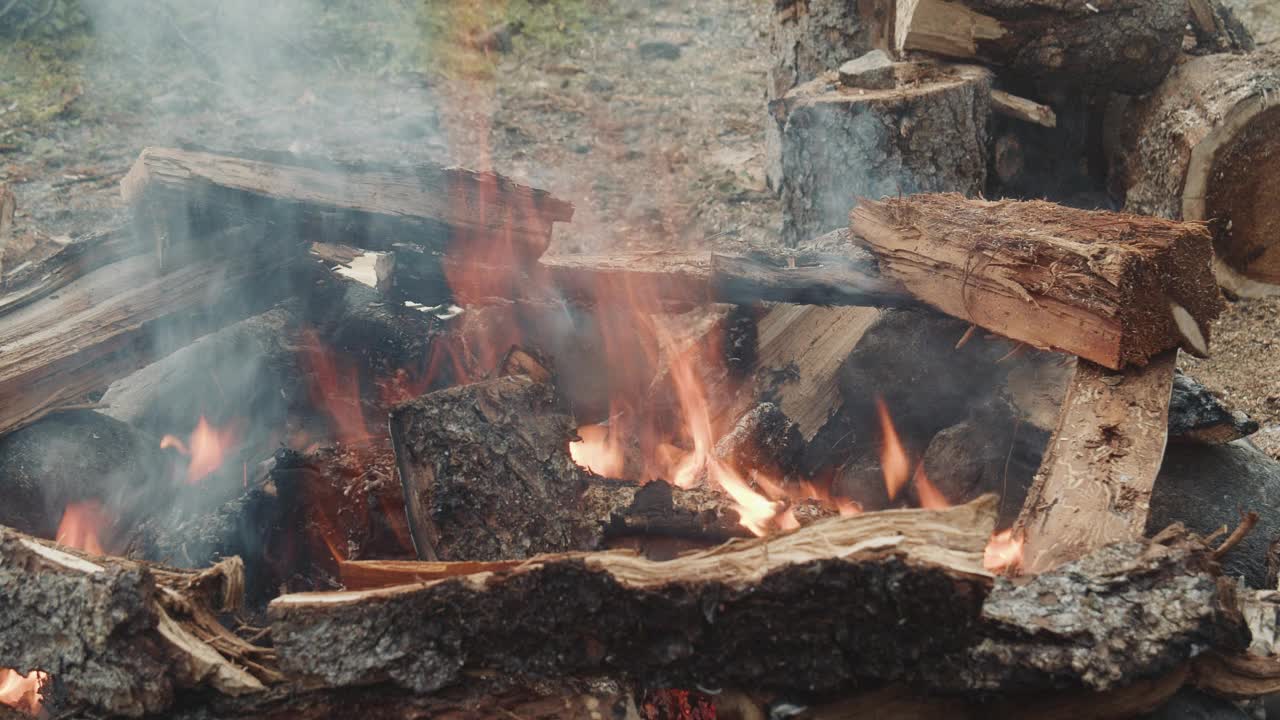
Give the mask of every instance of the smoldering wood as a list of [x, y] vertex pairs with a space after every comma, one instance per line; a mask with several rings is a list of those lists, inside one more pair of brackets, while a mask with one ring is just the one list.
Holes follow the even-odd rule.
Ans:
[[347, 243], [371, 249], [388, 249], [393, 241], [409, 242], [498, 261], [525, 262], [541, 256], [549, 243], [552, 223], [572, 220], [573, 206], [542, 191], [520, 185], [496, 174], [425, 164], [402, 167], [346, 164], [285, 153], [259, 153], [237, 156], [194, 150], [154, 147], [145, 149], [121, 184], [123, 198], [133, 207], [140, 227], [173, 253], [185, 252], [187, 240], [226, 222], [267, 222], [276, 235], [307, 237], [311, 241]]
[[799, 426], [786, 415], [777, 404], [765, 402], [757, 405], [742, 416], [732, 429], [717, 441], [714, 451], [715, 455], [745, 476], [752, 470], [757, 470], [780, 479], [799, 473], [805, 451], [805, 442]]
[[1180, 371], [1175, 375], [1169, 411], [1169, 437], [1171, 441], [1205, 444], [1223, 444], [1235, 441], [1257, 432], [1259, 424], [1241, 411], [1231, 409], [1224, 400], [1191, 377]]
[[0, 664], [26, 671], [39, 668], [53, 676], [61, 706], [49, 710], [72, 709], [77, 713], [136, 716], [166, 711], [183, 693], [215, 692], [233, 696], [259, 691], [280, 676], [265, 665], [271, 653], [249, 645], [218, 625], [213, 613], [237, 607], [239, 577], [234, 561], [197, 573], [155, 567], [115, 557], [91, 557], [6, 529], [0, 529], [0, 604], [6, 617], [23, 619], [0, 630]]
[[[276, 599], [271, 608], [273, 638], [283, 667], [331, 686], [387, 682], [430, 693], [462, 681], [466, 671], [484, 669], [519, 676], [619, 674], [661, 687], [742, 687], [813, 694], [855, 687], [860, 683], [902, 674], [921, 657], [947, 653], [971, 631], [990, 580], [980, 568], [980, 554], [992, 527], [989, 500], [936, 513], [912, 510], [830, 519], [791, 534], [737, 543], [659, 564], [620, 552], [542, 556], [509, 571], [364, 592], [290, 595]], [[862, 602], [831, 606], [841, 587], [861, 598]], [[369, 652], [379, 636], [394, 643], [386, 652]], [[930, 632], [902, 634], [901, 627], [927, 627]], [[362, 632], [329, 632], [335, 627], [362, 628]], [[395, 618], [415, 618], [408, 626]]]
[[537, 553], [578, 549], [595, 534], [589, 520], [574, 510], [585, 487], [586, 473], [569, 458], [568, 443], [574, 436], [574, 422], [558, 408], [554, 389], [521, 376], [511, 376], [438, 391], [393, 409], [390, 422], [410, 527], [419, 558], [430, 560], [497, 560], [527, 557]]
[[1077, 362], [1057, 424], [1014, 530], [1023, 540], [1021, 571], [1038, 574], [1108, 544], [1141, 537], [1147, 523], [1153, 488], [1166, 448], [1168, 416], [1177, 352], [1169, 351], [1144, 367], [1115, 372], [1083, 360]]
[[1092, 90], [1139, 94], [1154, 88], [1164, 78], [1180, 54], [1187, 15], [1185, 4], [1160, 0], [1123, 0], [1105, 5], [1090, 6], [1031, 0], [898, 0], [893, 20], [892, 39], [897, 52], [920, 51], [995, 65], [1026, 80], [1046, 86], [1085, 87]]
[[1255, 42], [1247, 27], [1237, 18], [1232, 8], [1217, 0], [1188, 0], [1190, 25], [1196, 40], [1195, 54], [1205, 54], [1231, 52], [1241, 53], [1254, 51]]
[[104, 548], [120, 548], [130, 543], [130, 529], [163, 503], [171, 488], [162, 470], [167, 466], [159, 448], [159, 440], [117, 420], [86, 409], [53, 414], [0, 438], [0, 490], [6, 501], [0, 504], [0, 524], [42, 537], [54, 537], [66, 507], [72, 503], [95, 502], [120, 522], [100, 533]]
[[[62, 288], [56, 295], [45, 296], [0, 317], [0, 342], [7, 349], [0, 364], [0, 394], [7, 398], [0, 412], [0, 433], [10, 431], [62, 406], [81, 402], [90, 391], [99, 389], [229, 321], [266, 309], [287, 293], [286, 271], [293, 259], [291, 250], [277, 248], [278, 252], [244, 253], [192, 263], [167, 274], [158, 274], [153, 257], [143, 255], [126, 258], [87, 273]], [[256, 235], [234, 229], [219, 238], [255, 245]]]
[[1276, 204], [1266, 201], [1277, 193], [1275, 140], [1280, 119], [1280, 109], [1267, 99], [1280, 85], [1280, 51], [1265, 49], [1246, 54], [1223, 53], [1194, 58], [1178, 66], [1156, 90], [1140, 98], [1115, 100], [1109, 110], [1109, 125], [1117, 130], [1108, 138], [1112, 191], [1123, 197], [1127, 211], [1177, 219], [1214, 222], [1217, 257], [1229, 272], [1219, 276], [1229, 288], [1238, 284], [1230, 275], [1241, 274], [1245, 280], [1280, 283], [1280, 244], [1275, 243]]
[[913, 295], [946, 313], [1034, 347], [1063, 350], [1113, 369], [1147, 363], [1153, 356], [1186, 343], [1175, 319], [1174, 307], [1184, 308], [1208, 337], [1207, 327], [1225, 306], [1212, 278], [1210, 236], [1203, 226], [1124, 214], [1075, 210], [1040, 201], [970, 201], [957, 194], [928, 194], [878, 201], [864, 200], [852, 214], [852, 232], [877, 256], [882, 276], [899, 281]]
[[[875, 48], [889, 48], [889, 38], [882, 36], [893, 5], [886, 0], [784, 0], [774, 4], [770, 18], [769, 37], [770, 63], [767, 76], [766, 101], [780, 99], [794, 87], [836, 67]], [[781, 125], [771, 114], [766, 123], [766, 180], [775, 191], [781, 188]]]
[[783, 206], [783, 240], [791, 246], [847, 224], [848, 214], [860, 196], [874, 198], [924, 192], [952, 191], [974, 196], [982, 191], [987, 177], [985, 142], [991, 107], [991, 73], [979, 67], [912, 62], [894, 64], [896, 86], [882, 90], [866, 90], [841, 87], [833, 71], [797, 87], [771, 104], [770, 110], [781, 129], [781, 191]]
[[159, 436], [190, 427], [197, 417], [205, 417], [217, 427], [240, 418], [252, 418], [253, 427], [267, 433], [284, 427], [287, 411], [305, 391], [301, 386], [302, 375], [297, 365], [300, 348], [297, 303], [291, 301], [223, 328], [198, 339], [183, 348], [112, 383], [98, 402], [102, 413]]
[[1245, 441], [1236, 441], [1223, 445], [1171, 444], [1167, 450], [1153, 489], [1145, 530], [1149, 535], [1172, 523], [1181, 523], [1196, 532], [1206, 535], [1239, 524], [1241, 511], [1257, 511], [1260, 518], [1258, 525], [1233, 549], [1222, 558], [1223, 571], [1229, 575], [1243, 577], [1251, 588], [1275, 588], [1268, 574], [1269, 545], [1280, 533], [1280, 517], [1272, 510], [1275, 493], [1280, 492], [1280, 463]]

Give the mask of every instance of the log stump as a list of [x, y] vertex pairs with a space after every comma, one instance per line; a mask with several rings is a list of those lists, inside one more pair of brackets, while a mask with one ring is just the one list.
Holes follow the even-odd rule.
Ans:
[[1121, 129], [1109, 141], [1112, 191], [1124, 196], [1126, 210], [1176, 219], [1214, 221], [1220, 281], [1234, 273], [1259, 282], [1280, 284], [1280, 207], [1273, 201], [1280, 192], [1280, 105], [1273, 96], [1280, 90], [1280, 51], [1266, 50], [1247, 55], [1221, 54], [1198, 57], [1178, 67], [1152, 94], [1130, 101], [1120, 100], [1111, 108], [1112, 125]]
[[990, 73], [973, 66], [943, 66], [927, 63], [899, 63], [894, 66], [896, 85], [890, 89], [851, 88], [841, 85], [833, 72], [796, 88], [770, 107], [782, 127], [781, 165], [784, 214], [783, 236], [790, 247], [845, 225], [856, 196], [875, 198], [922, 192], [951, 191], [973, 196], [982, 191], [987, 177], [985, 145], [990, 108]]

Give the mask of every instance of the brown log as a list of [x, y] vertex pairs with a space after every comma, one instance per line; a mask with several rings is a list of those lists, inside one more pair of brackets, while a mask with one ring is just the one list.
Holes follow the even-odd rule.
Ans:
[[993, 111], [1006, 116], [1050, 128], [1056, 127], [1057, 119], [1053, 109], [1048, 106], [999, 90], [992, 90], [991, 95]]
[[991, 109], [991, 75], [987, 70], [972, 66], [898, 62], [894, 67], [897, 86], [882, 91], [841, 87], [834, 71], [795, 88], [769, 108], [781, 128], [781, 184], [784, 241], [793, 246], [847, 224], [847, 215], [858, 197], [892, 196], [922, 192], [952, 191], [974, 196], [982, 191], [986, 181], [986, 132]]
[[1224, 306], [1211, 277], [1211, 237], [1202, 226], [1123, 214], [1075, 210], [1044, 202], [967, 200], [953, 193], [863, 202], [852, 214], [852, 230], [878, 258], [882, 276], [897, 281], [917, 298], [949, 314], [1034, 347], [1059, 349], [1116, 370], [1131, 364], [1142, 365], [1161, 352], [1187, 343], [1175, 317], [1181, 307], [1207, 338], [1207, 327]]
[[13, 235], [14, 216], [16, 211], [16, 198], [11, 190], [0, 184], [0, 290], [6, 286], [4, 279], [5, 275], [4, 268], [5, 251]]
[[2, 285], [5, 291], [0, 297], [0, 314], [5, 314], [48, 295], [90, 272], [111, 263], [149, 251], [138, 239], [129, 227], [115, 227], [89, 233], [63, 246], [46, 258], [22, 263], [8, 268], [4, 273]]
[[259, 153], [243, 157], [169, 148], [146, 148], [121, 183], [122, 196], [134, 209], [138, 225], [171, 253], [178, 253], [188, 239], [226, 222], [269, 222], [274, 234], [325, 242], [340, 242], [373, 249], [387, 249], [394, 241], [408, 242], [497, 261], [529, 261], [541, 255], [549, 244], [552, 222], [572, 219], [573, 206], [542, 191], [517, 184], [499, 175], [431, 165], [404, 167], [347, 165], [284, 153]]
[[[204, 334], [222, 322], [266, 309], [283, 290], [280, 270], [291, 263], [288, 247], [273, 253], [235, 253], [227, 259], [205, 259], [159, 276], [152, 256], [132, 256], [89, 272], [61, 288], [57, 295], [47, 295], [0, 316], [0, 344], [6, 349], [0, 362], [0, 395], [6, 399], [0, 411], [0, 433], [19, 427], [60, 406], [78, 402], [89, 392], [100, 388], [174, 349], [174, 345]], [[209, 241], [254, 243], [257, 235], [231, 230]]]
[[61, 690], [57, 697], [64, 707], [128, 716], [162, 712], [183, 692], [216, 692], [231, 696], [260, 691], [280, 676], [262, 663], [270, 664], [271, 651], [249, 645], [218, 625], [213, 612], [235, 609], [242, 580], [236, 562], [231, 561], [200, 573], [160, 568], [113, 557], [90, 557], [4, 528], [0, 531], [0, 611], [13, 621], [0, 630], [0, 667], [13, 667], [24, 673], [35, 668], [51, 674]]
[[1194, 58], [1176, 68], [1152, 94], [1116, 103], [1109, 124], [1121, 130], [1109, 140], [1113, 189], [1124, 196], [1127, 211], [1174, 219], [1214, 221], [1216, 257], [1226, 266], [1219, 275], [1229, 289], [1234, 272], [1261, 283], [1280, 283], [1280, 243], [1276, 242], [1280, 213], [1275, 203], [1280, 155], [1275, 138], [1280, 137], [1280, 106], [1269, 96], [1280, 83], [1280, 50], [1265, 49], [1249, 54], [1219, 54]]
[[[491, 671], [518, 677], [620, 674], [662, 686], [744, 687], [811, 694], [856, 687], [859, 682], [901, 675], [921, 657], [944, 654], [970, 631], [990, 581], [980, 566], [980, 554], [992, 527], [991, 499], [941, 512], [911, 510], [829, 519], [787, 535], [735, 543], [657, 564], [622, 552], [541, 556], [510, 571], [370, 591], [288, 595], [272, 602], [273, 639], [283, 667], [331, 686], [387, 682], [429, 693], [460, 682], [467, 671]], [[831, 603], [847, 592], [863, 599], [859, 603]]]
[[892, 33], [896, 51], [923, 51], [960, 59], [980, 61], [1005, 68], [1029, 80], [1056, 85], [1077, 86], [1136, 94], [1155, 88], [1179, 57], [1186, 20], [1186, 5], [1165, 0], [1120, 0], [1108, 3], [1063, 3], [1046, 0], [898, 0]]
[[1024, 538], [1022, 570], [1031, 573], [1043, 572], [1107, 544], [1142, 537], [1145, 530], [1152, 491], [1164, 453], [1168, 429], [1168, 412], [1176, 362], [1176, 350], [1154, 358], [1148, 366], [1113, 372], [1081, 359], [1076, 366], [1056, 428], [1014, 531]]

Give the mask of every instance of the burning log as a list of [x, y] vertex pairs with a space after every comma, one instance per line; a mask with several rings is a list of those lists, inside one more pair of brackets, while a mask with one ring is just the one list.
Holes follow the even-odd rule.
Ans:
[[543, 191], [519, 185], [499, 175], [431, 165], [400, 167], [344, 164], [285, 153], [257, 153], [247, 156], [233, 156], [193, 150], [146, 148], [121, 183], [123, 198], [134, 207], [137, 224], [163, 248], [229, 222], [270, 222], [273, 234], [331, 243], [344, 243], [372, 249], [389, 249], [394, 241], [411, 242], [450, 254], [470, 254], [493, 261], [528, 262], [540, 256], [549, 245], [552, 223], [572, 219], [573, 207]]
[[1204, 354], [1209, 323], [1224, 307], [1211, 275], [1212, 250], [1208, 233], [1201, 226], [1129, 215], [1071, 210], [1051, 203], [967, 200], [953, 193], [863, 202], [852, 214], [852, 230], [878, 258], [883, 276], [900, 282], [912, 295], [944, 312], [1035, 347], [1060, 349], [1116, 370], [1131, 364], [1142, 365], [1161, 352], [1182, 345]]
[[280, 676], [262, 663], [269, 660], [271, 652], [248, 644], [220, 626], [213, 613], [236, 607], [241, 580], [237, 563], [230, 561], [198, 573], [169, 570], [113, 557], [90, 557], [5, 529], [0, 531], [0, 608], [10, 621], [0, 632], [0, 665], [26, 670], [36, 668], [53, 676], [62, 705], [94, 714], [137, 716], [165, 711], [184, 692], [215, 692], [233, 696], [261, 691]]
[[[485, 670], [518, 676], [620, 674], [662, 686], [746, 687], [806, 693], [832, 692], [865, 681], [905, 674], [919, 659], [960, 649], [978, 614], [989, 580], [980, 569], [980, 554], [991, 529], [991, 501], [942, 512], [902, 511], [827, 520], [791, 534], [738, 543], [657, 564], [622, 552], [541, 556], [507, 572], [358, 592], [288, 595], [272, 602], [273, 637], [283, 667], [330, 686], [387, 682], [429, 693], [462, 681], [466, 672]], [[863, 599], [857, 603], [831, 603], [845, 592]], [[928, 628], [928, 632], [900, 633], [902, 627]], [[374, 643], [393, 643], [375, 652]], [[362, 632], [337, 631], [361, 626]]]
[[715, 491], [681, 491], [659, 481], [645, 485], [597, 478], [571, 460], [568, 443], [575, 437], [573, 420], [558, 410], [554, 388], [524, 376], [509, 376], [434, 392], [396, 408], [391, 415], [391, 429], [414, 545], [420, 559], [496, 561], [528, 557], [537, 553], [596, 549], [637, 537], [682, 539], [705, 545], [745, 534], [729, 498]]
[[[0, 364], [0, 395], [6, 399], [0, 411], [0, 434], [24, 425], [50, 411], [82, 399], [85, 395], [175, 349], [171, 343], [179, 343], [210, 331], [209, 325], [262, 310], [259, 304], [275, 302], [283, 288], [278, 281], [281, 268], [289, 265], [289, 252], [245, 252], [223, 259], [204, 259], [158, 277], [152, 257], [133, 256], [91, 271], [64, 286], [56, 296], [48, 295], [0, 315], [0, 342], [6, 349]], [[234, 231], [208, 240], [213, 244], [238, 240], [253, 243], [253, 236]], [[246, 288], [267, 288], [257, 292], [246, 292]]]
[[1275, 228], [1280, 219], [1274, 203], [1277, 155], [1273, 145], [1280, 126], [1280, 111], [1267, 97], [1280, 83], [1280, 53], [1271, 49], [1248, 54], [1217, 54], [1192, 59], [1176, 68], [1155, 91], [1141, 98], [1118, 100], [1110, 112], [1110, 124], [1119, 129], [1109, 144], [1114, 191], [1124, 196], [1126, 210], [1173, 219], [1214, 221], [1216, 255], [1228, 269], [1256, 281], [1280, 284], [1280, 244], [1275, 243]]
[[986, 180], [985, 140], [991, 108], [991, 74], [982, 68], [921, 63], [898, 63], [893, 67], [897, 85], [888, 89], [855, 89], [842, 86], [833, 72], [795, 88], [769, 108], [781, 130], [781, 191], [784, 212], [783, 239], [791, 246], [847, 224], [848, 213], [859, 197], [881, 197], [923, 192], [952, 191], [974, 196], [983, 190]]
[[1055, 431], [1014, 531], [1024, 537], [1022, 570], [1037, 574], [1111, 543], [1141, 537], [1146, 527], [1153, 488], [1166, 446], [1169, 406], [1177, 353], [1172, 351], [1152, 359], [1148, 366], [1114, 373], [1082, 359], [1076, 366]]
[[1047, 4], [1039, 0], [898, 0], [891, 38], [896, 51], [923, 51], [966, 60], [976, 60], [1002, 67], [1034, 82], [1140, 94], [1159, 85], [1180, 54], [1187, 15], [1185, 3], [1162, 0], [1123, 0], [1102, 4]]

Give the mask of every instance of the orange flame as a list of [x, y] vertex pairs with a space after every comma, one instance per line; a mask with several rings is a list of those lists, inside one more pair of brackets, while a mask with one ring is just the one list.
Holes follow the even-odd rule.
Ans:
[[55, 536], [56, 543], [97, 555], [105, 555], [99, 537], [108, 524], [107, 517], [100, 503], [92, 500], [67, 505]]
[[984, 551], [983, 565], [989, 571], [996, 573], [1001, 573], [1017, 569], [1021, 564], [1024, 539], [1020, 536], [1015, 539], [1012, 528], [993, 534]]
[[593, 424], [579, 427], [577, 431], [582, 440], [569, 443], [570, 454], [575, 463], [605, 477], [620, 478], [624, 469], [625, 461], [623, 449], [616, 433], [611, 433], [608, 426]]
[[315, 406], [325, 408], [333, 422], [333, 427], [340, 441], [351, 443], [367, 439], [369, 435], [362, 410], [358, 369], [353, 365], [341, 363], [325, 346], [314, 331], [307, 330], [302, 333], [302, 364], [313, 380], [309, 388], [310, 399]]
[[173, 448], [181, 454], [190, 458], [186, 475], [186, 484], [195, 484], [220, 468], [224, 462], [226, 453], [235, 443], [238, 435], [234, 427], [219, 429], [209, 424], [203, 415], [189, 437], [189, 443], [185, 443], [179, 438], [173, 435], [164, 435], [159, 446], [163, 449]]
[[49, 681], [49, 676], [42, 671], [34, 670], [25, 676], [12, 669], [0, 669], [0, 703], [19, 711], [32, 715], [38, 715], [42, 708], [42, 701], [41, 688]]
[[882, 431], [881, 464], [889, 499], [893, 501], [905, 485], [910, 475], [910, 464], [892, 421], [887, 407], [882, 397], [877, 396], [875, 401]]
[[939, 510], [951, 507], [951, 503], [946, 498], [929, 480], [926, 474], [923, 461], [917, 467], [913, 480], [921, 508], [931, 510]]

